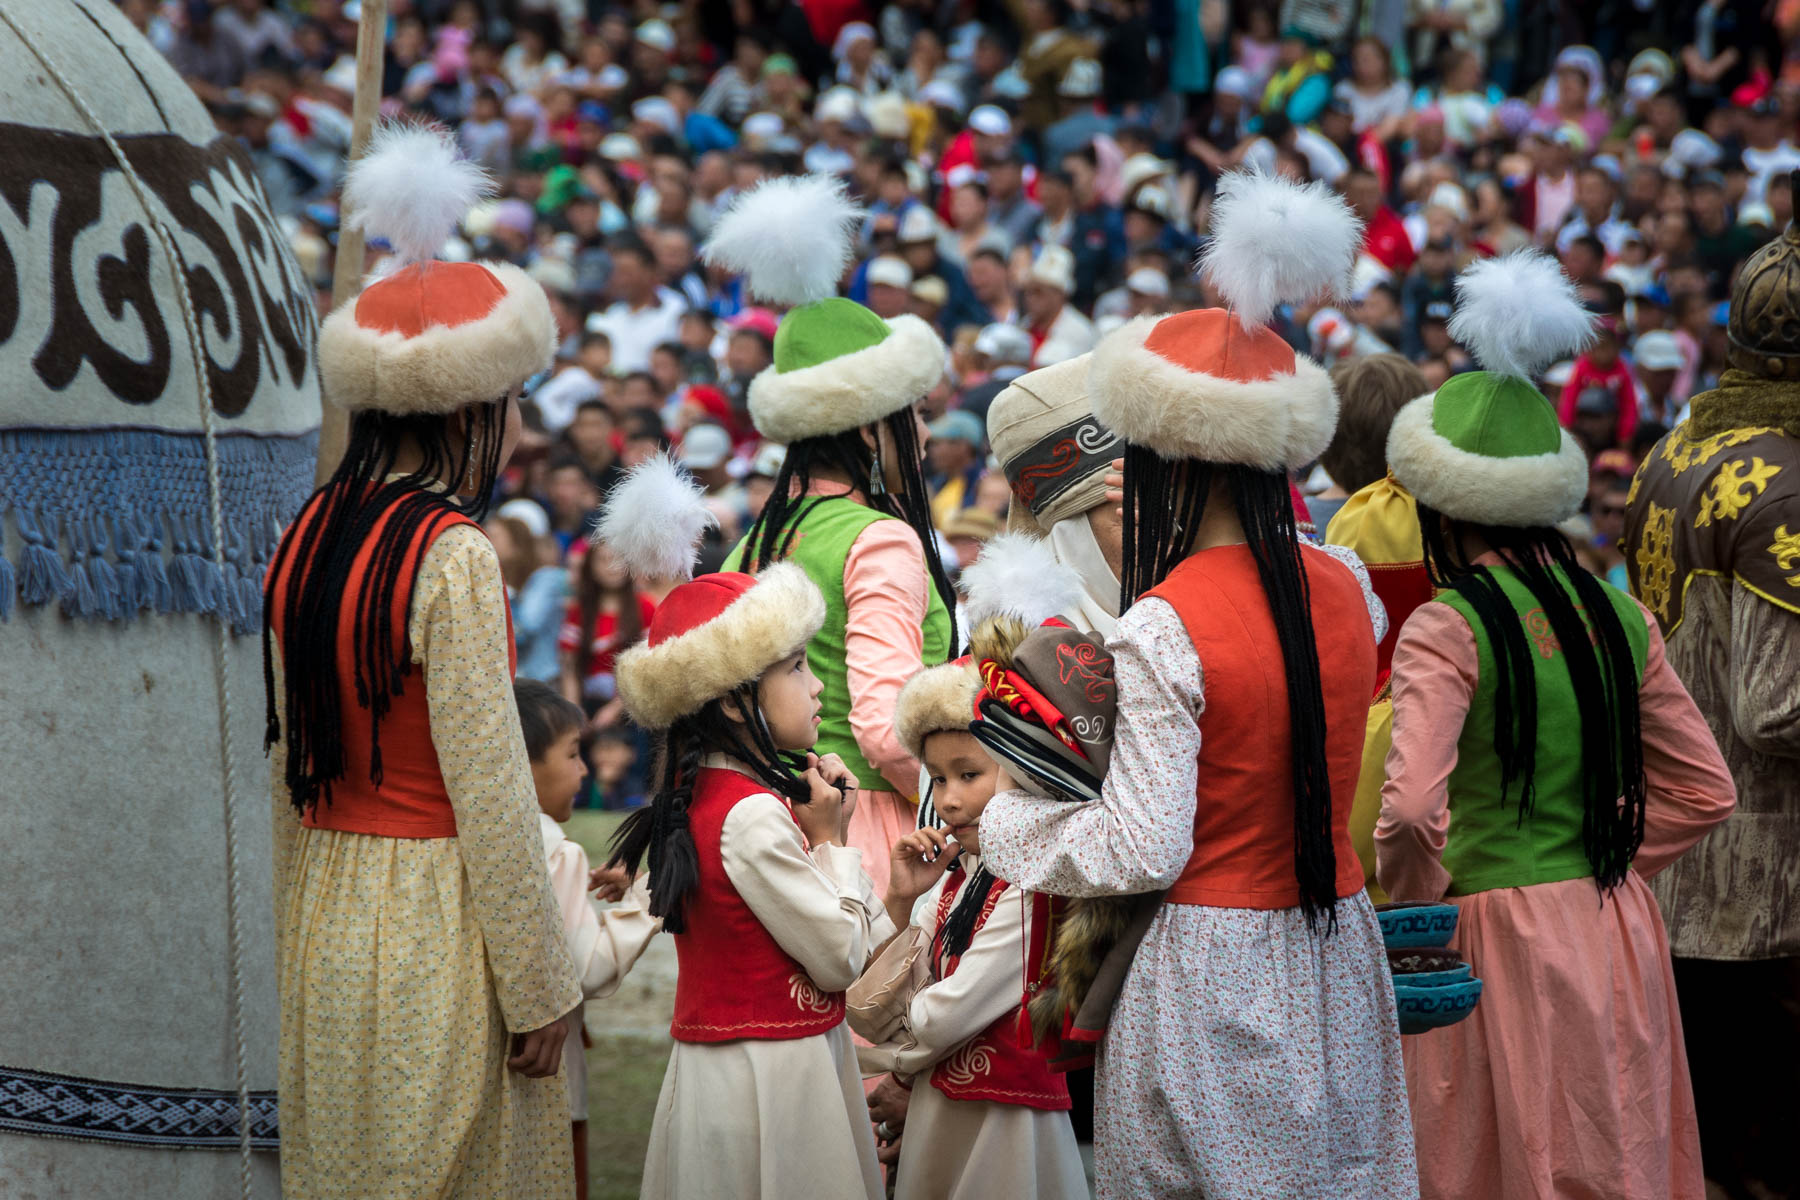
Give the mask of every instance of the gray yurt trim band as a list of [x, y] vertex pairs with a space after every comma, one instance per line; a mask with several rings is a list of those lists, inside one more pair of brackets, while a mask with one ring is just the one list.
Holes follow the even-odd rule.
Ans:
[[[172, 1149], [239, 1149], [239, 1102], [237, 1092], [134, 1085], [0, 1066], [0, 1131]], [[262, 1150], [278, 1150], [277, 1094], [272, 1090], [250, 1092], [251, 1147]]]
[[211, 614], [224, 618], [238, 636], [261, 631], [263, 574], [283, 530], [311, 492], [318, 441], [317, 430], [295, 436], [228, 435], [216, 437], [226, 541], [224, 575], [213, 560], [204, 437], [194, 434], [132, 429], [72, 430], [35, 428], [0, 430], [0, 620], [10, 619], [15, 601], [34, 606], [56, 605], [70, 618], [129, 622], [142, 612]]

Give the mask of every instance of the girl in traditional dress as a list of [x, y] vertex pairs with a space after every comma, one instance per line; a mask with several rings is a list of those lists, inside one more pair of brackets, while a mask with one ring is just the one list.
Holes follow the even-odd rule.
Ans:
[[1347, 830], [1376, 665], [1372, 596], [1349, 566], [1298, 538], [1285, 472], [1316, 459], [1334, 434], [1336, 404], [1327, 375], [1264, 325], [1279, 301], [1305, 299], [1347, 276], [1361, 233], [1346, 206], [1322, 187], [1241, 174], [1222, 178], [1205, 267], [1232, 308], [1136, 319], [1099, 343], [1088, 376], [1096, 416], [1126, 442], [1123, 610], [1110, 650], [1119, 694], [1116, 736], [1100, 800], [1075, 804], [1003, 789], [982, 814], [981, 843], [990, 868], [1025, 889], [1077, 896], [1168, 890], [1136, 953], [1097, 1056], [1095, 1155], [1101, 1197], [1411, 1197], [1417, 1189], [1392, 985], [1380, 931]]
[[1488, 370], [1463, 374], [1400, 411], [1387, 450], [1393, 476], [1416, 497], [1425, 564], [1440, 595], [1407, 618], [1392, 658], [1393, 736], [1375, 839], [1379, 880], [1395, 901], [1452, 901], [1460, 911], [1452, 945], [1486, 982], [1479, 1007], [1461, 1024], [1406, 1040], [1407, 1070], [1424, 1196], [1471, 1200], [1586, 1196], [1640, 1199], [1705, 1195], [1692, 1095], [1664, 925], [1646, 880], [1730, 815], [1736, 794], [1713, 736], [1667, 661], [1657, 624], [1637, 602], [1584, 571], [1555, 525], [1577, 511], [1588, 483], [1584, 456], [1530, 380], [1531, 369], [1581, 347], [1591, 320], [1554, 260], [1530, 251], [1474, 265], [1460, 279], [1452, 333]]
[[324, 394], [352, 414], [344, 460], [286, 533], [268, 574], [264, 644], [272, 776], [284, 1189], [291, 1196], [563, 1197], [572, 1189], [565, 1090], [557, 1075], [567, 1015], [582, 999], [544, 864], [533, 779], [511, 688], [514, 651], [499, 560], [477, 522], [519, 434], [520, 385], [551, 363], [555, 326], [542, 288], [511, 265], [432, 262], [431, 256], [486, 184], [443, 131], [387, 127], [351, 171], [344, 190], [351, 219], [392, 243], [401, 266], [326, 319], [318, 348]]
[[902, 684], [923, 666], [941, 663], [956, 649], [955, 594], [938, 556], [922, 471], [925, 430], [913, 406], [942, 378], [946, 349], [927, 323], [909, 314], [888, 321], [834, 292], [851, 256], [851, 238], [863, 215], [833, 178], [808, 176], [767, 181], [741, 197], [717, 224], [705, 250], [708, 262], [744, 273], [748, 290], [765, 301], [793, 305], [776, 332], [773, 364], [751, 381], [747, 404], [760, 434], [788, 448], [767, 504], [726, 565], [756, 571], [782, 560], [797, 563], [825, 595], [826, 620], [808, 650], [812, 669], [824, 686], [819, 750], [840, 756], [865, 786], [855, 806], [849, 837], [879, 887], [885, 884], [892, 844], [914, 828], [919, 764], [898, 740], [893, 727], [894, 704]]
[[[854, 849], [843, 843], [858, 780], [834, 755], [814, 756], [822, 688], [808, 666], [807, 645], [826, 618], [825, 598], [797, 566], [779, 563], [754, 576], [730, 571], [704, 575], [675, 587], [658, 608], [643, 642], [618, 656], [619, 691], [631, 719], [658, 736], [655, 799], [621, 825], [611, 862], [633, 871], [647, 860], [650, 910], [676, 938], [679, 969], [671, 1033], [675, 1043], [655, 1113], [642, 1184], [645, 1200], [881, 1196], [882, 1188], [853, 1045], [844, 1022], [844, 990], [865, 968], [872, 949], [894, 932]], [[700, 535], [713, 520], [698, 488], [661, 455], [639, 466], [609, 497], [598, 536], [639, 575], [667, 579], [691, 574]]]
[[[1085, 1200], [1089, 1193], [1070, 1117], [1070, 1095], [1062, 1074], [1051, 1071], [1045, 1050], [1020, 1046], [1025, 967], [1032, 936], [1045, 937], [1047, 897], [1033, 901], [980, 860], [980, 822], [1000, 772], [969, 729], [981, 685], [975, 666], [967, 659], [926, 669], [906, 684], [899, 698], [896, 723], [907, 749], [923, 761], [940, 827], [922, 827], [895, 844], [885, 900], [890, 919], [901, 929], [849, 992], [851, 1026], [874, 1045], [859, 1052], [864, 1071], [887, 1071], [909, 1094], [903, 1128], [888, 1130], [899, 1143], [895, 1200], [975, 1200], [982, 1197], [1034, 1197], [1040, 1200]], [[1050, 575], [1062, 570], [1070, 578], [1063, 588], [1046, 579], [1047, 594], [1073, 595], [1081, 582], [1045, 552], [1041, 555]]]

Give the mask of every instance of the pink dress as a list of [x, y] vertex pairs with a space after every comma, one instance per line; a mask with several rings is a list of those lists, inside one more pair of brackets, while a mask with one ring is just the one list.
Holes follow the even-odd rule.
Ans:
[[863, 865], [879, 895], [885, 892], [894, 842], [915, 828], [919, 763], [901, 745], [893, 724], [898, 694], [905, 682], [922, 668], [923, 634], [931, 581], [918, 535], [902, 521], [875, 521], [857, 537], [845, 562], [846, 668], [852, 703], [848, 721], [862, 755], [881, 773], [881, 779], [863, 779], [847, 835], [848, 845], [862, 851]]
[[[1603, 901], [1590, 877], [1448, 898], [1461, 910], [1453, 943], [1485, 983], [1480, 1005], [1463, 1023], [1403, 1039], [1422, 1197], [1462, 1200], [1666, 1200], [1704, 1197], [1698, 1134], [1665, 928], [1645, 879], [1665, 867], [1731, 813], [1735, 789], [1705, 722], [1666, 660], [1661, 634], [1646, 612], [1650, 635], [1639, 702], [1648, 798], [1644, 839], [1625, 882]], [[1451, 879], [1440, 861], [1450, 823], [1447, 785], [1478, 674], [1476, 644], [1465, 620], [1445, 604], [1426, 604], [1407, 619], [1395, 648], [1393, 678], [1394, 726], [1376, 842], [1378, 880], [1396, 902], [1443, 900]]]

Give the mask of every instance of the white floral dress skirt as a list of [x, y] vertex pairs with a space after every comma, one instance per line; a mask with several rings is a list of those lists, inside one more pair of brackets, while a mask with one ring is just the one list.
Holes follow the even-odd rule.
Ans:
[[[1301, 909], [1257, 910], [1164, 904], [1138, 950], [1097, 1056], [1095, 1149], [1097, 1194], [1110, 1200], [1408, 1200], [1419, 1195], [1414, 1146], [1391, 980], [1375, 915], [1365, 892], [1338, 902], [1336, 932], [1326, 938], [1310, 932]], [[1120, 698], [1118, 732], [1101, 801], [1067, 804], [1012, 790], [996, 796], [982, 816], [982, 850], [992, 869], [1025, 888], [1072, 896], [1162, 891], [1176, 878], [1192, 850], [1203, 670], [1188, 633], [1172, 607], [1151, 596], [1128, 609], [1110, 641]]]

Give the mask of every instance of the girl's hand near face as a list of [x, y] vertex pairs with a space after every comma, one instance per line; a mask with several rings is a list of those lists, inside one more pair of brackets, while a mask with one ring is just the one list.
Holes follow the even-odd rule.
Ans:
[[822, 797], [829, 796], [836, 807], [840, 821], [835, 838], [829, 839], [844, 845], [847, 841], [848, 827], [857, 803], [858, 779], [836, 754], [828, 754], [822, 757], [808, 751], [806, 768], [801, 777], [807, 781], [813, 798], [809, 807], [816, 807]]
[[889, 882], [884, 903], [897, 928], [905, 928], [909, 922], [913, 903], [937, 882], [960, 853], [961, 847], [943, 829], [923, 827], [904, 836], [897, 841], [891, 854]]
[[808, 768], [817, 770], [826, 783], [839, 788], [853, 792], [859, 789], [860, 785], [858, 778], [850, 771], [839, 755], [829, 754], [821, 756], [808, 753]]
[[845, 816], [846, 794], [824, 780], [814, 766], [810, 766], [800, 775], [810, 789], [810, 799], [807, 803], [791, 806], [794, 819], [812, 849], [826, 843], [842, 845]]

